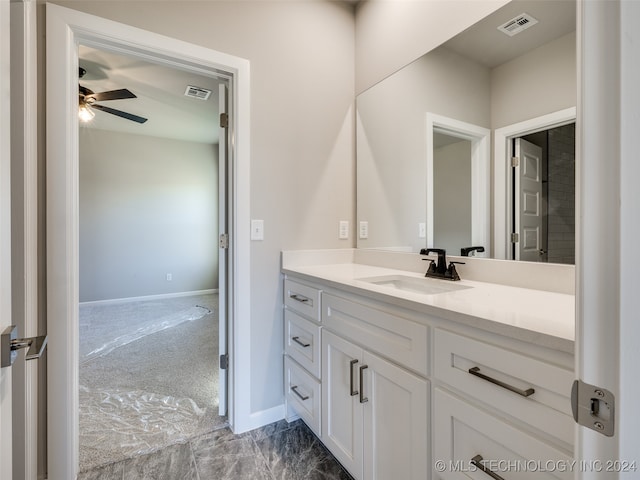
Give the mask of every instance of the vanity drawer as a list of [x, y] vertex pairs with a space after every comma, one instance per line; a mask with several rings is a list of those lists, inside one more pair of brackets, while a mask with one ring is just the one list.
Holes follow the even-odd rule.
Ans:
[[572, 371], [504, 348], [441, 329], [436, 329], [434, 335], [434, 377], [463, 392], [543, 431], [571, 445], [573, 444], [574, 422], [571, 415], [570, 394], [574, 375]]
[[287, 278], [284, 282], [284, 303], [288, 308], [304, 315], [310, 319], [319, 322], [320, 320], [320, 290], [294, 281]]
[[324, 326], [372, 351], [376, 352], [387, 358], [424, 376], [428, 374], [428, 343], [429, 327], [405, 318], [382, 311], [372, 307], [339, 297], [324, 293], [323, 298], [322, 321]]
[[288, 405], [296, 412], [319, 438], [321, 435], [321, 386], [319, 381], [313, 377], [293, 360], [285, 355], [284, 365], [285, 371], [285, 394]]
[[[564, 479], [569, 480], [573, 478], [571, 455], [496, 417], [437, 387], [434, 391], [434, 437], [434, 460], [435, 478], [455, 480], [501, 478], [512, 480], [555, 480]], [[499, 476], [493, 478], [490, 474], [481, 471], [472, 460], [479, 461], [481, 456], [483, 466]]]
[[320, 326], [303, 318], [296, 313], [290, 310], [285, 310], [285, 352], [294, 359], [304, 368], [317, 378], [320, 378], [320, 373], [321, 363]]

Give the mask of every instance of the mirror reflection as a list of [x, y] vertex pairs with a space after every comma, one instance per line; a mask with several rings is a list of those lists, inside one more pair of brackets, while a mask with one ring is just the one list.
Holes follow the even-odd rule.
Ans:
[[[359, 226], [358, 248], [380, 248], [416, 252], [425, 247], [445, 248], [449, 254], [459, 255], [463, 248], [481, 246], [485, 252], [473, 251], [469, 255], [573, 264], [575, 231], [574, 152], [576, 84], [575, 2], [567, 0], [541, 2], [534, 0], [511, 2], [478, 23], [359, 95], [357, 99], [357, 213]], [[429, 119], [445, 119], [453, 125], [473, 126], [473, 137]], [[524, 161], [512, 167], [512, 157], [518, 156], [525, 142], [539, 146], [533, 154], [523, 150]], [[527, 182], [535, 163], [536, 191]], [[485, 148], [487, 159], [477, 153]], [[482, 144], [483, 133], [487, 131], [486, 144]], [[505, 26], [506, 34], [497, 27]]]

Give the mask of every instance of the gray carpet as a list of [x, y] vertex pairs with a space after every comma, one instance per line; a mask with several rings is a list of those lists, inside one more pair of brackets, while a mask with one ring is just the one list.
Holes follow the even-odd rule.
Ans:
[[80, 471], [160, 449], [216, 429], [226, 424], [226, 418], [218, 416], [218, 349], [217, 294], [112, 305], [80, 306]]

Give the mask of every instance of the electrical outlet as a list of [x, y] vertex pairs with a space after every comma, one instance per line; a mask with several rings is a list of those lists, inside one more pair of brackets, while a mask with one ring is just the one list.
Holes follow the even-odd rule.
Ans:
[[359, 238], [362, 239], [368, 239], [368, 221], [360, 221], [359, 226]]
[[172, 275], [171, 273], [167, 273], [166, 276], [166, 281], [172, 281]]
[[418, 226], [419, 234], [419, 238], [426, 238], [426, 223], [419, 223]]
[[349, 237], [349, 222], [347, 221], [340, 221], [339, 224], [339, 239], [348, 239]]

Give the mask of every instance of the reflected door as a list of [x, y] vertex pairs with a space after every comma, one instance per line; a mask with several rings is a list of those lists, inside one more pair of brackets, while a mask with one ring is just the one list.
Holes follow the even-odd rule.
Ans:
[[515, 167], [515, 231], [518, 235], [515, 252], [516, 260], [531, 261], [536, 262], [541, 261], [544, 254], [541, 243], [543, 218], [542, 211], [542, 148], [520, 138], [515, 140], [515, 156], [520, 160]]

